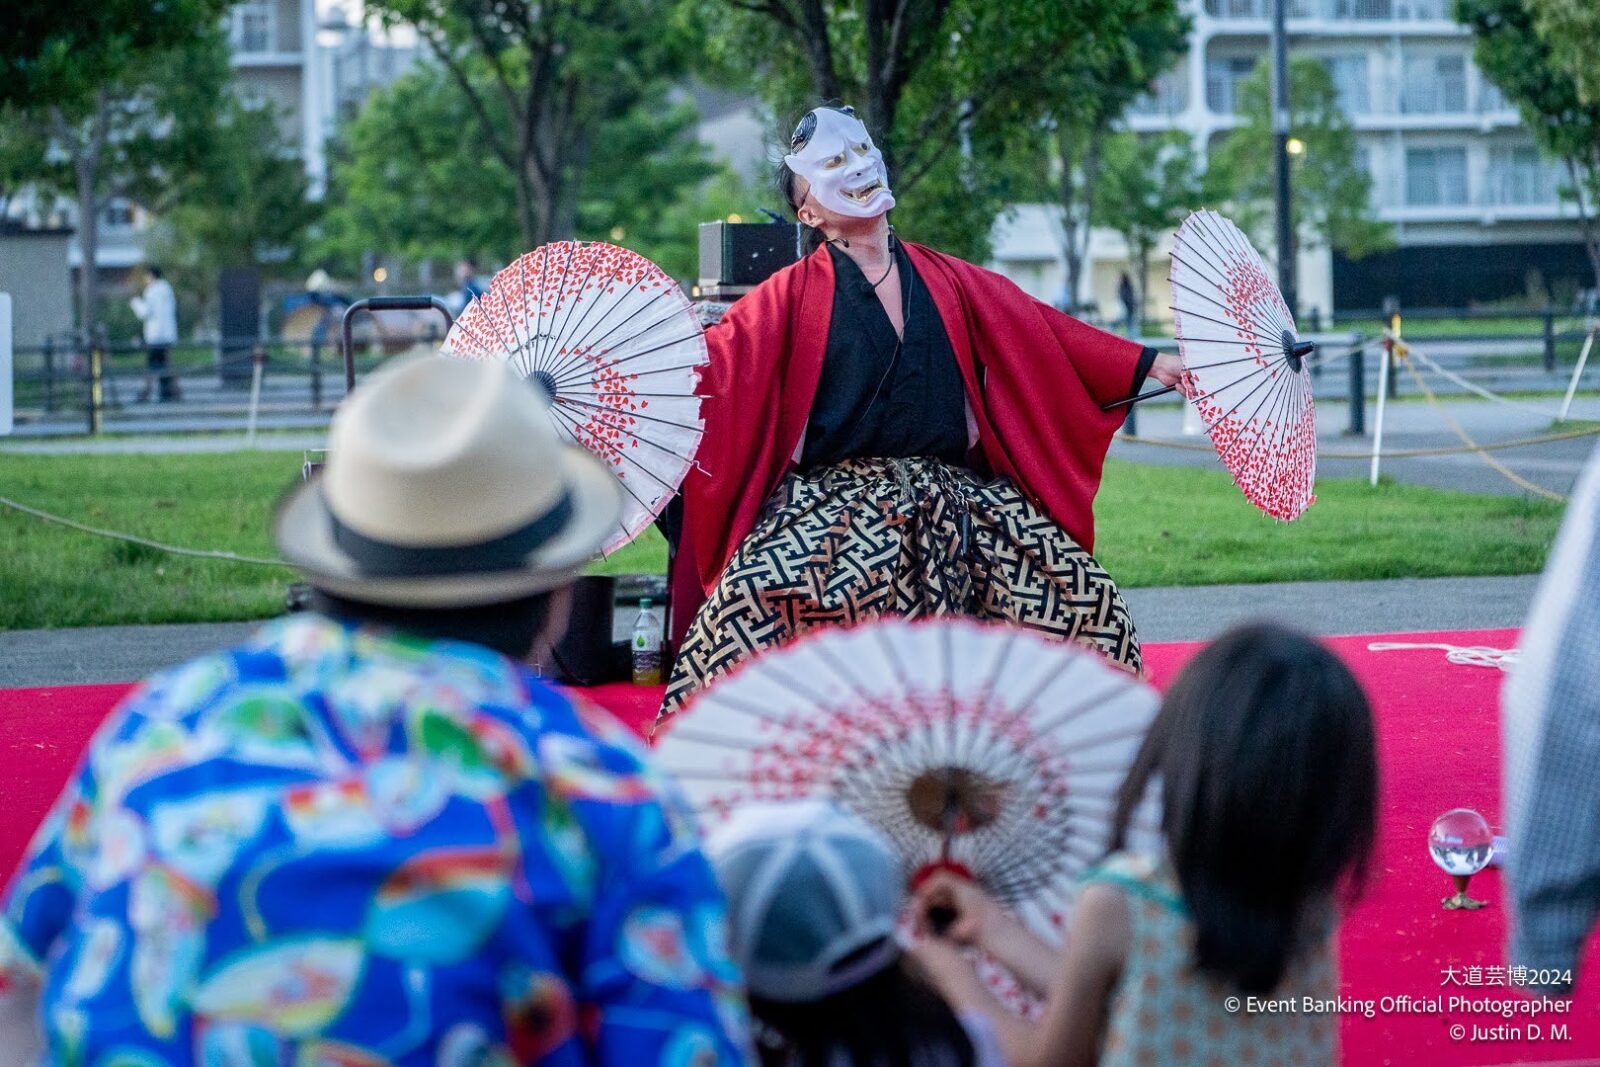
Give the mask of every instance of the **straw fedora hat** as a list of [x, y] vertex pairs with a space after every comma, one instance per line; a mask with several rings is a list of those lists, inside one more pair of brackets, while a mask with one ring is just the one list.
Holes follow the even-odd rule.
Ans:
[[340, 407], [331, 425], [327, 462], [319, 476], [290, 491], [278, 508], [272, 533], [281, 553], [321, 589], [364, 602], [397, 607], [464, 607], [508, 601], [568, 584], [616, 528], [621, 510], [621, 488], [604, 464], [585, 449], [558, 441], [543, 395], [501, 363], [422, 356], [392, 361], [369, 376]]

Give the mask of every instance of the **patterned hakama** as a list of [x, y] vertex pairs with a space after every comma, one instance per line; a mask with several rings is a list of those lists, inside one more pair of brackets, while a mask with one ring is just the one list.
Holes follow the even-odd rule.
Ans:
[[855, 623], [884, 613], [908, 616], [961, 615], [1008, 621], [1081, 643], [1136, 673], [1141, 665], [1139, 642], [1124, 600], [1101, 565], [1006, 479], [984, 480], [971, 472], [930, 458], [850, 460], [786, 476], [697, 615], [679, 652], [661, 714], [672, 715], [700, 688], [734, 668], [750, 654], [782, 643], [814, 626]]

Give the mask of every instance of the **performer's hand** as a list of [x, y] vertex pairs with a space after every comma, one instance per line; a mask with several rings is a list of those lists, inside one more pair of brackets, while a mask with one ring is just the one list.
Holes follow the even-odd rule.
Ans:
[[1163, 353], [1158, 355], [1152, 364], [1149, 376], [1165, 386], [1178, 386], [1183, 377], [1184, 369], [1181, 359], [1177, 355]]

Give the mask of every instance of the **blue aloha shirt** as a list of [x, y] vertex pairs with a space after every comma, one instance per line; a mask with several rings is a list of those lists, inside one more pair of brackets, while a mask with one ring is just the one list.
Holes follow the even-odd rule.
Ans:
[[244, 646], [164, 672], [133, 692], [103, 725], [8, 891], [0, 924], [0, 979], [40, 978], [50, 1063], [147, 1067], [160, 1064], [431, 1065], [537, 1064], [702, 1067], [745, 1062], [749, 1026], [738, 972], [728, 953], [724, 903], [686, 810], [650, 772], [637, 739], [605, 712], [554, 689], [492, 651], [465, 643], [407, 638], [304, 615], [269, 625]]

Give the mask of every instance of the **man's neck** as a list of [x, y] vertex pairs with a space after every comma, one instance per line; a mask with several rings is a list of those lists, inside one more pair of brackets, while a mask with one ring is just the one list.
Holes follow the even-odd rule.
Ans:
[[862, 220], [859, 227], [842, 228], [830, 236], [839, 248], [852, 258], [863, 271], [875, 277], [887, 270], [892, 260], [890, 240], [891, 232], [885, 215], [869, 220]]

